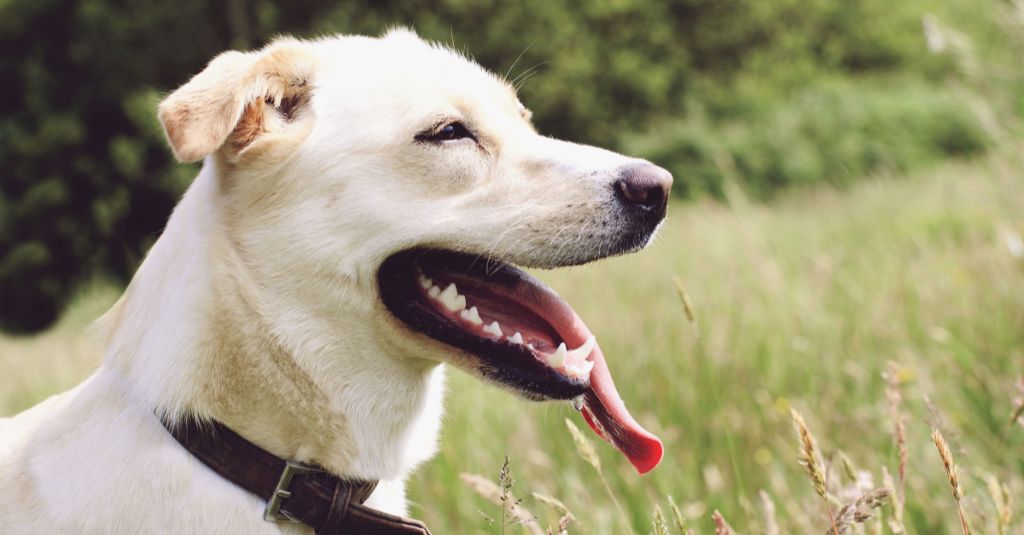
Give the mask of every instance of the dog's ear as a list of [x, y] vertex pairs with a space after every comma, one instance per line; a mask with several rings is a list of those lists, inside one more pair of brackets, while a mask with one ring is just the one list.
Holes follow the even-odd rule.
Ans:
[[262, 136], [283, 129], [297, 117], [308, 100], [314, 71], [313, 57], [302, 42], [283, 38], [256, 52], [225, 52], [214, 58], [205, 69], [164, 99], [159, 105], [158, 115], [175, 156], [181, 162], [197, 161], [225, 147], [233, 156], [238, 155]]

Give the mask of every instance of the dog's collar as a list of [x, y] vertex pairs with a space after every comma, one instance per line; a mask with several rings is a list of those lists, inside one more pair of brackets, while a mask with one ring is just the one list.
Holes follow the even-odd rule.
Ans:
[[359, 534], [376, 535], [406, 534], [413, 535], [429, 535], [427, 528], [420, 522], [387, 514], [363, 505], [376, 486], [377, 482], [345, 480], [314, 466], [281, 459], [248, 441], [224, 425], [214, 421], [200, 421], [188, 418], [176, 423], [162, 422], [171, 435], [196, 458], [226, 480], [266, 501], [264, 520], [275, 522], [299, 522], [312, 527], [317, 535]]

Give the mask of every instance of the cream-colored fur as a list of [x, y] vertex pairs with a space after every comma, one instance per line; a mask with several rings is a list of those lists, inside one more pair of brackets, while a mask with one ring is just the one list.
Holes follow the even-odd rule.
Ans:
[[[392, 513], [406, 514], [403, 479], [436, 451], [442, 409], [443, 361], [461, 366], [469, 356], [401, 326], [384, 308], [377, 295], [376, 269], [390, 253], [419, 244], [468, 251], [524, 266], [549, 267], [592, 260], [612, 251], [617, 221], [611, 185], [617, 169], [636, 161], [607, 151], [538, 136], [510, 85], [448, 49], [423, 42], [409, 31], [397, 30], [382, 38], [344, 36], [308, 41], [282, 39], [255, 53], [225, 52], [160, 104], [159, 115], [175, 155], [183, 161], [204, 160], [204, 165], [120, 300], [102, 320], [107, 352], [100, 368], [79, 386], [0, 423], [0, 533], [307, 533], [303, 526], [263, 522], [261, 502], [213, 474], [181, 448], [163, 429], [156, 415], [174, 419], [190, 414], [217, 419], [278, 456], [319, 464], [340, 475], [383, 481], [368, 503]], [[471, 125], [479, 140], [440, 145], [413, 141], [417, 133], [450, 118]]]

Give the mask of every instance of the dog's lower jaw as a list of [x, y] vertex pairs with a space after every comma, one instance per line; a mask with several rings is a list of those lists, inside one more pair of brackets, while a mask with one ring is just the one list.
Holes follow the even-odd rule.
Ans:
[[[208, 163], [190, 188], [121, 300], [106, 318], [110, 346], [103, 366], [123, 377], [128, 389], [141, 406], [172, 419], [192, 415], [216, 419], [278, 456], [318, 464], [341, 476], [399, 482], [417, 465], [435, 453], [440, 419], [443, 370], [394, 358], [360, 340], [345, 340], [345, 322], [361, 321], [357, 318], [330, 318], [332, 333], [308, 331], [325, 324], [325, 317], [302, 317], [302, 308], [288, 301], [269, 302], [246, 277], [246, 267], [232, 254], [231, 243], [223, 237], [219, 214], [209, 210], [219, 182], [214, 166]], [[369, 503], [395, 514], [405, 513], [400, 484], [389, 483]], [[289, 323], [306, 333], [280, 333], [281, 323], [272, 316], [279, 309], [289, 309]], [[299, 342], [287, 348], [277, 341], [282, 339]], [[302, 344], [303, 337], [316, 339], [317, 344]]]

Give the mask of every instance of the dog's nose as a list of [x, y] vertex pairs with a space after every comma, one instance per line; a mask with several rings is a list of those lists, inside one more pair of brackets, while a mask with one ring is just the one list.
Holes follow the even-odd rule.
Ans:
[[630, 166], [623, 169], [620, 177], [614, 184], [615, 192], [620, 201], [629, 208], [635, 209], [643, 213], [644, 217], [658, 222], [665, 214], [668, 198], [673, 179], [670, 172], [649, 162]]

